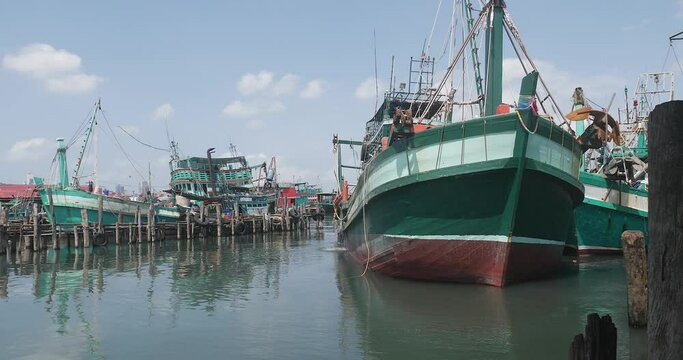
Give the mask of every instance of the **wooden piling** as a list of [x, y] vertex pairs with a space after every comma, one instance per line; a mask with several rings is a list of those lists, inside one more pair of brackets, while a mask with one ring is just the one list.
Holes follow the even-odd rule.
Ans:
[[103, 232], [103, 195], [99, 193], [98, 198], [98, 218], [97, 227], [98, 225], [97, 232], [99, 233]]
[[56, 220], [54, 211], [54, 207], [52, 191], [52, 187], [48, 186], [47, 188], [48, 204], [50, 216], [51, 221], [50, 221], [52, 237], [52, 248], [56, 250], [60, 248], [60, 246], [56, 231], [57, 227], [56, 226]]
[[8, 245], [8, 234], [6, 230], [6, 225], [2, 224], [0, 224], [0, 254], [10, 253], [10, 251]]
[[137, 242], [142, 242], [142, 232], [143, 234], [142, 225], [142, 219], [141, 210], [139, 206], [136, 209], [136, 215], [135, 213], [136, 218], [137, 230]]
[[74, 248], [78, 248], [79, 246], [79, 245], [78, 226], [76, 225], [73, 226], [74, 240]]
[[650, 119], [648, 123], [649, 185], [648, 207], [649, 211], [648, 224], [649, 235], [648, 254], [648, 354], [650, 359], [679, 359], [683, 357], [683, 278], [683, 232], [681, 228], [683, 209], [683, 186], [681, 182], [683, 178], [683, 124], [683, 101], [670, 101], [656, 106], [650, 114]]
[[156, 237], [155, 235], [154, 212], [153, 204], [150, 198], [150, 203], [147, 215], [147, 238], [148, 242], [154, 242]]
[[623, 231], [621, 239], [627, 278], [628, 306], [628, 311], [629, 325], [633, 327], [643, 327], [647, 325], [647, 272], [646, 256], [644, 242], [644, 234], [639, 231]]
[[4, 208], [0, 205], [0, 254], [7, 253], [9, 256], [10, 252], [10, 249], [8, 245], [8, 240], [7, 225], [8, 221], [6, 212]]
[[128, 230], [128, 243], [131, 244], [133, 243], [134, 235], [133, 226], [132, 224], [128, 224], [127, 226]]
[[601, 318], [597, 313], [588, 314], [585, 330], [585, 334], [579, 334], [575, 336], [573, 341], [570, 346], [569, 355], [569, 360], [616, 360], [617, 346], [617, 330], [610, 316], [606, 315]]
[[38, 204], [34, 202], [33, 207], [33, 214], [32, 218], [33, 226], [33, 251], [39, 251], [41, 247], [41, 236], [40, 217], [38, 213]]
[[181, 224], [180, 222], [176, 222], [176, 239], [179, 240], [181, 239]]
[[123, 216], [122, 214], [118, 214], [117, 221], [115, 225], [115, 243], [116, 245], [120, 245], [120, 228], [123, 221]]
[[217, 204], [216, 205], [216, 224], [217, 236], [220, 238], [222, 235], [222, 217], [221, 204], [219, 203]]
[[90, 245], [89, 223], [87, 210], [83, 208], [81, 211], [82, 226], [83, 234], [83, 247], [87, 249]]
[[262, 229], [263, 233], [266, 233], [267, 231], [267, 215], [264, 213], [262, 217]]
[[234, 236], [235, 234], [235, 222], [239, 214], [239, 207], [237, 199], [235, 199], [235, 201], [233, 205], [233, 212], [231, 220], [231, 235]]
[[187, 212], [186, 215], [186, 236], [187, 240], [191, 239], [191, 234], [190, 217], [191, 217], [189, 212]]

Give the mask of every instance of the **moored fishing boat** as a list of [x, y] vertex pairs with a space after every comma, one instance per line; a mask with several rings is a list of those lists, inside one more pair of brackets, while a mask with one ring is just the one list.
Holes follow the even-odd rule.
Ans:
[[[576, 89], [573, 97], [574, 115], [594, 113], [609, 119], [616, 129], [617, 141], [607, 139], [598, 143], [585, 154], [579, 179], [585, 185], [585, 198], [582, 204], [576, 208], [577, 238], [577, 249], [579, 254], [604, 253], [621, 253], [621, 233], [626, 230], [638, 230], [644, 232], [646, 242], [648, 238], [648, 192], [647, 163], [648, 159], [647, 136], [647, 126], [650, 111], [661, 101], [673, 100], [673, 73], [645, 73], [639, 77], [631, 109], [628, 102], [616, 121], [606, 114], [589, 108], [581, 88]], [[578, 132], [583, 132], [587, 118], [580, 116], [575, 118]]]
[[[420, 83], [414, 92], [389, 90], [375, 115], [366, 125], [366, 134], [362, 143], [360, 175], [352, 191], [342, 173], [342, 164], [338, 166], [340, 192], [336, 212], [340, 219], [339, 237], [352, 256], [371, 270], [398, 277], [487, 284], [497, 286], [547, 276], [559, 267], [564, 245], [574, 237], [574, 207], [583, 201], [583, 187], [578, 180], [581, 148], [564, 118], [561, 126], [537, 112], [537, 101], [539, 74], [530, 58], [525, 59], [535, 68], [523, 78], [516, 107], [502, 103], [502, 56], [504, 27], [515, 36], [520, 48], [524, 48], [502, 0], [495, 0], [485, 5], [458, 53], [446, 71], [446, 76], [436, 88], [420, 74], [420, 81], [409, 80], [409, 84]], [[476, 100], [469, 103], [478, 105], [481, 117], [465, 118], [453, 123], [453, 91], [444, 91], [444, 86], [468, 43], [485, 23], [487, 38], [485, 84]], [[424, 55], [417, 64], [420, 69], [434, 67]], [[341, 151], [340, 145], [355, 143], [334, 137], [335, 151]], [[473, 48], [473, 60], [478, 51]], [[550, 96], [555, 110], [557, 106]]]
[[63, 139], [57, 139], [58, 145], [56, 159], [58, 161], [59, 177], [57, 184], [43, 184], [42, 179], [38, 178], [36, 183], [45, 212], [49, 221], [57, 225], [82, 224], [82, 209], [87, 213], [88, 221], [92, 222], [98, 219], [100, 201], [102, 205], [102, 225], [112, 225], [116, 223], [120, 216], [123, 223], [136, 223], [136, 213], [140, 213], [141, 221], [145, 223], [149, 221], [147, 214], [151, 206], [154, 212], [155, 222], [163, 222], [178, 221], [181, 215], [177, 208], [168, 204], [154, 203], [151, 193], [146, 195], [147, 201], [135, 201], [123, 196], [116, 197], [110, 196], [96, 187], [86, 187], [87, 191], [79, 185], [79, 173], [86, 149], [97, 122], [96, 118], [98, 111], [102, 111], [98, 100], [86, 128], [84, 141], [74, 170], [74, 174], [70, 183], [68, 172], [66, 152], [67, 148]]
[[[207, 157], [194, 157], [180, 158], [176, 152], [172, 153], [172, 157], [169, 164], [171, 172], [170, 186], [178, 204], [185, 207], [200, 203], [221, 203], [227, 214], [231, 214], [236, 204], [239, 208], [239, 213], [249, 215], [262, 215], [272, 212], [272, 208], [276, 199], [276, 194], [273, 187], [275, 181], [274, 158], [268, 170], [265, 162], [251, 167], [244, 156], [238, 156], [232, 145], [233, 156], [225, 157], [212, 157], [215, 148], [207, 149]], [[255, 180], [253, 175], [254, 171], [259, 172]]]

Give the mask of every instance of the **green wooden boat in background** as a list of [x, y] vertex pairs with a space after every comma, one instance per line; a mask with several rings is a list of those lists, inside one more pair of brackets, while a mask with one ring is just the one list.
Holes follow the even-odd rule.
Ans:
[[[585, 187], [585, 197], [583, 203], [576, 208], [577, 239], [577, 249], [579, 254], [611, 253], [618, 254], [622, 252], [621, 235], [625, 230], [638, 230], [644, 232], [646, 242], [648, 238], [648, 192], [647, 163], [648, 159], [647, 136], [647, 127], [650, 112], [656, 104], [673, 99], [673, 73], [643, 73], [639, 78], [631, 108], [627, 103], [617, 120], [611, 120], [617, 129], [618, 142], [610, 141], [599, 142], [584, 155], [579, 179]], [[583, 89], [576, 88], [573, 98], [574, 114], [587, 113], [591, 111], [587, 106], [588, 102], [583, 93]], [[592, 123], [586, 127], [587, 120], [579, 116], [576, 120], [577, 132], [583, 133], [591, 127]], [[592, 110], [592, 114], [599, 114], [598, 123], [603, 118], [612, 118], [603, 112]], [[591, 120], [595, 121], [597, 116], [591, 115]]]
[[[72, 178], [70, 183], [69, 180], [66, 152], [67, 148], [63, 139], [57, 139], [58, 145], [56, 158], [58, 162], [59, 172], [59, 179], [57, 184], [43, 184], [42, 178], [36, 181], [44, 209], [49, 221], [57, 225], [73, 225], [82, 223], [81, 210], [85, 209], [90, 223], [98, 220], [98, 210], [100, 198], [102, 202], [102, 225], [114, 225], [121, 214], [123, 223], [136, 223], [135, 215], [138, 210], [141, 214], [141, 222], [148, 223], [148, 212], [151, 205], [154, 212], [155, 222], [171, 222], [180, 220], [181, 213], [177, 207], [168, 204], [154, 203], [151, 194], [147, 194], [148, 201], [135, 201], [125, 197], [108, 196], [97, 189], [86, 191], [87, 187], [79, 186], [79, 173], [85, 152], [92, 134], [96, 125], [96, 115], [101, 109], [99, 100], [95, 106], [86, 128], [85, 136]], [[50, 204], [52, 204], [53, 212], [51, 212]]]

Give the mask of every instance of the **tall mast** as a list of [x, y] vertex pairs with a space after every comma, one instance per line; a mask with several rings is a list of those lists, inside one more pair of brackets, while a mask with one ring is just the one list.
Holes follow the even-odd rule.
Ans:
[[[477, 46], [476, 37], [474, 36], [470, 38], [470, 46], [472, 54], [472, 62], [474, 70], [475, 83], [476, 85], [477, 95], [480, 99], [478, 102], [480, 111], [480, 115], [484, 107], [483, 104], [483, 89], [481, 73], [480, 71], [479, 50]], [[474, 21], [472, 14], [472, 6], [471, 1], [467, 0], [463, 2], [464, 9], [467, 19], [467, 33], [471, 32], [473, 27]]]
[[505, 4], [503, 0], [492, 0], [493, 7], [486, 33], [486, 85], [485, 106], [485, 116], [495, 115], [496, 108], [502, 101], [502, 86], [503, 68], [502, 64], [503, 54], [503, 42], [504, 10]]
[[93, 131], [93, 128], [96, 123], [96, 115], [98, 110], [101, 110], [99, 98], [94, 109], [92, 117], [89, 122], [86, 133], [85, 139], [81, 148], [74, 171], [72, 181], [72, 185], [77, 188], [79, 184], [78, 176], [84, 155], [86, 149], [91, 136]]

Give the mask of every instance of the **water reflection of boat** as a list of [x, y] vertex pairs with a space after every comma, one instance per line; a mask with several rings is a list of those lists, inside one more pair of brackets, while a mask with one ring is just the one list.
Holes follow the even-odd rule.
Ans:
[[[591, 312], [611, 314], [620, 332], [618, 343], [619, 354], [628, 355], [630, 350], [626, 311], [624, 276], [621, 259], [611, 262], [596, 261], [578, 266], [565, 263], [561, 272], [568, 274], [553, 280], [521, 284], [504, 289], [443, 283], [420, 282], [390, 278], [369, 272], [363, 277], [358, 276], [365, 269], [350, 259], [348, 254], [339, 254], [336, 281], [340, 292], [342, 335], [357, 334], [360, 350], [369, 358], [406, 359], [551, 359], [565, 357], [572, 338], [584, 329], [586, 315]], [[354, 342], [346, 337], [345, 342]]]

